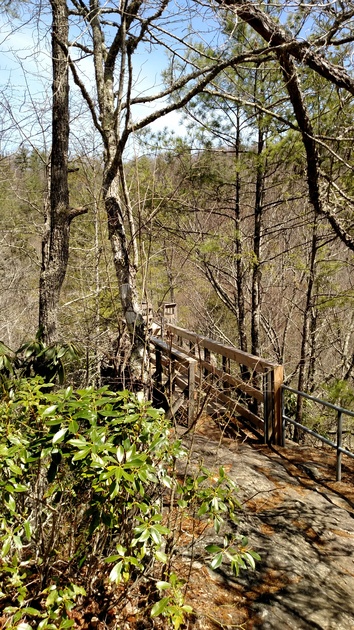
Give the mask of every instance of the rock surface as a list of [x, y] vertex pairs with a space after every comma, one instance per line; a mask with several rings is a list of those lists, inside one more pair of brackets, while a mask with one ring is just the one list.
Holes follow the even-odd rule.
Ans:
[[296, 447], [271, 449], [244, 441], [222, 438], [215, 426], [211, 429], [210, 424], [193, 437], [187, 436], [183, 440], [193, 448], [193, 460], [201, 460], [210, 468], [223, 465], [239, 487], [239, 497], [244, 507], [241, 522], [241, 533], [247, 534], [252, 548], [259, 552], [262, 558], [255, 571], [243, 572], [239, 578], [234, 578], [223, 564], [215, 573], [202, 562], [195, 563], [190, 580], [189, 600], [199, 614], [199, 627], [203, 629], [220, 627], [271, 630], [354, 630], [354, 520], [353, 465], [343, 477], [348, 482], [336, 483], [330, 480], [335, 478], [335, 461], [332, 454]]

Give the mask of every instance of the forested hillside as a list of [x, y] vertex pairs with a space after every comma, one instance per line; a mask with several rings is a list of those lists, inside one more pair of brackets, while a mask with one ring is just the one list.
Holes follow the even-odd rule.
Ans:
[[[303, 352], [304, 356], [304, 389], [349, 404], [353, 370], [352, 253], [334, 234], [325, 216], [315, 220], [313, 209], [307, 198], [306, 163], [301, 144], [292, 131], [280, 135], [275, 127], [260, 145], [255, 138], [256, 130], [247, 127], [248, 137], [240, 138], [237, 145], [233, 129], [225, 129], [212, 144], [200, 122], [197, 138], [189, 134], [178, 141], [166, 131], [163, 138], [145, 137], [141, 143], [142, 156], [125, 162], [126, 179], [136, 230], [136, 243], [139, 254], [137, 285], [141, 300], [151, 302], [157, 321], [163, 301], [177, 301], [179, 324], [285, 365], [286, 382], [296, 386]], [[123, 328], [123, 316], [100, 195], [101, 162], [99, 157], [75, 154], [70, 161], [69, 185], [72, 205], [89, 207], [88, 212], [73, 223], [68, 268], [60, 298], [58, 339], [69, 339], [82, 348], [82, 362], [74, 382], [88, 384], [97, 380], [101, 358], [110, 353]], [[1, 160], [2, 254], [1, 330], [3, 342], [13, 348], [35, 335], [38, 325], [38, 296], [44, 216], [47, 199], [47, 173], [49, 156], [22, 147]], [[199, 115], [202, 119], [206, 104], [201, 101]], [[349, 175], [345, 173], [342, 180], [349, 186]], [[307, 338], [306, 349], [302, 348], [303, 337]], [[346, 204], [342, 214], [350, 215]]]

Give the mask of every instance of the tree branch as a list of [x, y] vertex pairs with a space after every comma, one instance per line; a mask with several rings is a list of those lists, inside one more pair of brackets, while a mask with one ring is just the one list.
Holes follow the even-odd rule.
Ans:
[[132, 105], [141, 102], [149, 102], [173, 94], [182, 88], [190, 81], [196, 78], [202, 77], [199, 82], [195, 85], [182, 97], [177, 101], [171, 103], [156, 111], [132, 126], [130, 131], [136, 131], [143, 128], [161, 117], [173, 111], [180, 109], [186, 105], [193, 97], [204, 89], [208, 83], [212, 81], [222, 70], [231, 65], [236, 65], [248, 61], [253, 61], [255, 56], [251, 53], [236, 56], [231, 59], [226, 60], [222, 62], [216, 63], [211, 67], [198, 70], [182, 78], [171, 86], [171, 87], [152, 98], [148, 97], [146, 100], [136, 99], [132, 100]]
[[82, 206], [84, 207], [71, 208], [69, 209], [68, 216], [69, 223], [76, 217], [85, 214], [87, 214], [88, 210], [88, 206]]
[[312, 45], [307, 41], [300, 41], [292, 37], [283, 27], [278, 24], [267, 14], [255, 5], [255, 3], [244, 0], [216, 0], [219, 5], [224, 7], [233, 8], [236, 14], [266, 41], [273, 50], [289, 54], [298, 61], [306, 65], [323, 77], [340, 88], [344, 89], [354, 95], [354, 80], [344, 68], [334, 64], [329, 61], [321, 54], [313, 50]]

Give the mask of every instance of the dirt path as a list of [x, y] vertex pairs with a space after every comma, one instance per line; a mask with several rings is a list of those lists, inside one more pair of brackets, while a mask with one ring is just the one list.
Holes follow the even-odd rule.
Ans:
[[309, 449], [293, 448], [271, 450], [254, 444], [227, 439], [219, 443], [220, 437], [217, 429], [208, 428], [194, 438], [194, 458], [202, 459], [207, 467], [223, 464], [240, 489], [239, 497], [245, 507], [245, 512], [242, 518], [242, 533], [246, 533], [252, 546], [263, 558], [256, 571], [242, 574], [241, 578], [234, 579], [223, 565], [217, 572], [210, 571], [203, 562], [196, 563], [191, 578], [191, 585], [188, 598], [200, 615], [198, 623], [201, 630], [218, 627], [271, 630], [354, 630], [354, 512], [353, 471], [344, 470], [343, 483], [332, 482], [334, 472], [332, 456]]

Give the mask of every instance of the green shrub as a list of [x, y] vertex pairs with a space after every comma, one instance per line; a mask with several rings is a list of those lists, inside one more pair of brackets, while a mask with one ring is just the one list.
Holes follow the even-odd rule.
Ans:
[[[164, 514], [163, 504], [176, 495], [180, 519], [192, 505], [202, 519], [209, 518], [217, 533], [226, 519], [232, 517], [238, 508], [234, 485], [221, 468], [214, 482], [209, 471], [203, 469], [195, 476], [178, 481], [175, 467], [176, 459], [186, 456], [179, 440], [171, 439], [171, 427], [160, 411], [126, 392], [112, 393], [107, 388], [53, 391], [53, 385], [38, 378], [18, 380], [4, 395], [0, 407], [0, 602], [7, 616], [6, 628], [25, 630], [34, 626], [40, 629], [73, 627], [72, 611], [78, 602], [94, 597], [98, 587], [109, 593], [123, 593], [140, 580], [147, 584], [147, 606], [153, 617], [161, 613], [174, 628], [179, 628], [190, 608], [184, 604], [180, 583], [170, 567], [175, 548], [171, 543], [173, 533]], [[257, 555], [245, 546], [245, 541], [228, 540], [226, 545], [206, 548], [213, 568], [217, 568], [226, 558], [236, 575], [240, 568], [253, 567]], [[170, 589], [161, 600], [158, 594], [162, 589]]]
[[39, 329], [34, 340], [29, 341], [20, 346], [15, 352], [0, 341], [0, 383], [3, 389], [11, 386], [12, 378], [32, 378], [36, 376], [40, 376], [47, 382], [53, 382], [57, 379], [62, 386], [65, 379], [65, 372], [64, 361], [77, 359], [79, 355], [79, 350], [73, 343], [55, 343], [47, 345], [42, 338], [42, 330]]

